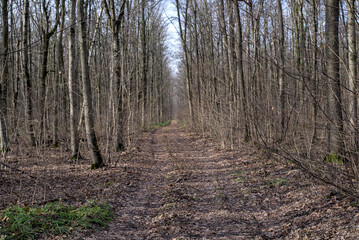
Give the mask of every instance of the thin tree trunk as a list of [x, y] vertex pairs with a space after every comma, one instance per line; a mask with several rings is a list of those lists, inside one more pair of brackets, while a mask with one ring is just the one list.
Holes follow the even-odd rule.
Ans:
[[317, 121], [318, 111], [318, 102], [317, 104], [318, 96], [318, 75], [317, 73], [318, 69], [317, 69], [319, 64], [318, 63], [318, 18], [317, 13], [318, 15], [317, 4], [317, 0], [312, 0], [313, 11], [312, 15], [313, 19], [313, 56], [312, 77], [312, 86], [314, 99], [313, 100], [313, 125], [314, 123], [313, 130], [313, 141], [317, 139], [317, 131], [318, 125]]
[[[54, 49], [58, 48], [57, 49], [57, 57], [58, 61], [57, 68], [57, 72], [55, 72], [55, 82], [53, 87], [54, 89], [54, 97], [55, 101], [60, 103], [61, 102], [59, 98], [60, 82], [61, 84], [63, 76], [65, 69], [64, 65], [63, 46], [63, 35], [65, 20], [65, 0], [61, 0], [61, 20], [58, 40], [55, 41], [57, 44]], [[59, 110], [59, 104], [54, 104], [54, 110], [53, 131], [53, 138], [52, 142], [53, 146], [57, 147], [58, 145], [58, 125], [60, 116], [58, 116]]]
[[50, 39], [55, 33], [57, 29], [59, 22], [59, 0], [56, 0], [56, 21], [53, 27], [50, 30], [50, 18], [49, 14], [50, 14], [49, 6], [44, 0], [42, 6], [44, 12], [45, 18], [45, 24], [46, 26], [42, 28], [43, 38], [44, 44], [42, 50], [41, 76], [40, 77], [40, 113], [41, 111], [40, 120], [40, 138], [43, 142], [47, 139], [46, 132], [47, 127], [46, 124], [46, 115], [47, 107], [45, 104], [47, 99], [46, 94], [47, 91], [46, 86], [46, 79], [48, 72], [48, 59], [50, 44]]
[[235, 6], [235, 10], [237, 26], [237, 80], [237, 84], [239, 87], [240, 91], [240, 95], [241, 95], [239, 100], [241, 104], [243, 112], [244, 137], [244, 141], [246, 142], [250, 140], [250, 129], [248, 123], [249, 119], [248, 118], [247, 100], [246, 87], [244, 76], [243, 57], [243, 45], [242, 26], [240, 13], [239, 6], [239, 0], [236, 0]]
[[84, 120], [85, 124], [87, 141], [89, 149], [91, 154], [91, 158], [92, 162], [91, 169], [99, 168], [103, 166], [103, 160], [99, 149], [95, 132], [94, 127], [94, 121], [92, 101], [91, 86], [89, 71], [88, 60], [87, 28], [86, 27], [85, 15], [84, 0], [78, 0], [77, 4], [79, 23], [79, 37], [80, 51], [81, 69], [83, 89], [84, 113]]
[[119, 34], [122, 22], [124, 15], [126, 0], [122, 0], [120, 10], [117, 16], [116, 11], [115, 5], [113, 0], [108, 1], [103, 0], [102, 5], [105, 10], [108, 20], [108, 24], [110, 28], [112, 33], [111, 56], [111, 68], [110, 85], [112, 89], [110, 95], [109, 103], [109, 107], [110, 111], [115, 111], [113, 112], [114, 120], [113, 128], [114, 140], [114, 146], [116, 151], [120, 151], [124, 150], [123, 127], [123, 121], [122, 116], [123, 112], [122, 105], [122, 92], [120, 56], [120, 47]]
[[194, 17], [194, 23], [193, 21], [194, 29], [194, 45], [196, 61], [196, 73], [197, 93], [197, 116], [201, 123], [202, 133], [203, 131], [203, 119], [201, 119], [203, 112], [203, 108], [201, 96], [201, 79], [200, 74], [202, 70], [200, 64], [199, 65], [200, 60], [199, 51], [200, 51], [199, 47], [198, 38], [198, 18], [197, 14], [198, 10], [197, 1], [195, 0], [191, 0], [191, 5]]
[[357, 73], [357, 60], [356, 37], [356, 29], [355, 4], [355, 0], [348, 0], [348, 7], [349, 8], [348, 15], [348, 31], [349, 53], [349, 91], [351, 91], [350, 96], [349, 104], [349, 108], [350, 128], [353, 133], [354, 144], [356, 151], [358, 148], [358, 109], [357, 111], [358, 106]]
[[30, 23], [29, 4], [29, 0], [24, 0], [24, 4], [23, 27], [23, 34], [22, 38], [23, 46], [23, 72], [26, 89], [25, 97], [26, 99], [26, 107], [25, 112], [27, 123], [27, 130], [29, 135], [30, 141], [31, 146], [35, 146], [35, 138], [33, 125], [32, 92], [32, 82], [29, 67], [29, 46], [28, 42], [30, 31]]
[[141, 93], [142, 99], [142, 107], [141, 105], [142, 111], [141, 110], [142, 115], [141, 125], [145, 128], [146, 122], [145, 117], [146, 113], [147, 101], [147, 84], [148, 86], [147, 79], [148, 64], [147, 59], [147, 45], [146, 26], [147, 22], [146, 21], [145, 13], [146, 5], [146, 1], [142, 1], [142, 7], [141, 34], [142, 54], [142, 95]]
[[182, 26], [181, 18], [181, 14], [179, 0], [176, 0], [177, 18], [178, 16], [179, 29], [182, 47], [183, 47], [183, 54], [185, 65], [186, 85], [186, 89], [188, 104], [190, 116], [190, 119], [193, 124], [194, 120], [193, 106], [192, 95], [191, 83], [190, 74], [189, 60], [188, 53], [188, 49], [186, 41], [187, 35], [188, 14], [188, 8], [189, 0], [186, 0], [185, 12], [184, 29]]
[[284, 140], [285, 136], [285, 120], [286, 116], [285, 101], [285, 96], [286, 92], [285, 87], [284, 70], [283, 72], [284, 64], [284, 40], [285, 42], [284, 35], [284, 26], [282, 9], [282, 5], [281, 0], [277, 0], [277, 8], [279, 20], [279, 54], [278, 67], [279, 93], [280, 114], [280, 118], [281, 136], [282, 140]]
[[71, 151], [72, 159], [77, 159], [79, 156], [79, 144], [77, 126], [77, 118], [78, 112], [76, 106], [75, 94], [75, 87], [77, 84], [75, 71], [76, 69], [75, 61], [76, 62], [76, 32], [75, 28], [76, 20], [76, 0], [70, 0], [70, 27], [69, 48], [69, 67], [68, 86], [69, 94], [70, 126], [70, 137]]
[[5, 121], [7, 114], [7, 92], [9, 72], [8, 68], [9, 36], [8, 13], [8, 0], [2, 0], [2, 19], [3, 23], [2, 30], [2, 49], [1, 68], [2, 66], [1, 73], [0, 99], [0, 139], [1, 143], [0, 147], [1, 151], [5, 152], [8, 146], [7, 145], [8, 143], [6, 126]]

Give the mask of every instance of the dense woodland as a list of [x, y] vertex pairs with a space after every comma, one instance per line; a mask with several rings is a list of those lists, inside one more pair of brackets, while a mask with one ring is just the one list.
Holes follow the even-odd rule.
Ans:
[[359, 147], [358, 16], [359, 2], [354, 0], [34, 0], [0, 0], [0, 239], [67, 239], [69, 234], [74, 239], [357, 239], [359, 222]]
[[187, 110], [189, 121], [195, 129], [204, 136], [210, 136], [221, 141], [222, 147], [235, 149], [241, 141], [249, 142], [262, 149], [275, 158], [285, 158], [313, 176], [338, 187], [344, 191], [358, 196], [358, 97], [357, 30], [358, 2], [354, 0], [311, 0], [229, 1], [175, 1], [178, 12], [179, 29], [183, 50], [183, 61], [181, 72], [186, 91], [182, 95], [184, 106]]
[[165, 45], [166, 37], [166, 26], [163, 20], [163, 7], [159, 2], [139, 1], [67, 1], [63, 0], [49, 1], [7, 1], [2, 1], [1, 62], [1, 137], [4, 157], [13, 144], [24, 144], [35, 147], [48, 146], [56, 147], [60, 144], [67, 144], [72, 153], [69, 157], [76, 158], [80, 156], [79, 147], [79, 140], [86, 138], [94, 168], [100, 167], [112, 152], [130, 149], [136, 145], [136, 136], [138, 132], [154, 123], [163, 122], [171, 117], [171, 74]]
[[[168, 120], [174, 116], [173, 107], [175, 101], [177, 117], [186, 119], [188, 126], [203, 136], [219, 140], [222, 148], [235, 149], [241, 142], [247, 142], [261, 149], [273, 158], [285, 158], [313, 176], [338, 187], [348, 193], [358, 196], [358, 152], [359, 138], [358, 112], [357, 13], [358, 3], [354, 0], [269, 0], [224, 0], [216, 1], [176, 0], [169, 3], [164, 1], [114, 0], [1, 0], [1, 81], [0, 92], [2, 165], [7, 166], [6, 159], [14, 145], [49, 148], [63, 145], [72, 150], [69, 158], [80, 158], [79, 141], [86, 141], [94, 169], [111, 160], [111, 152], [135, 149], [138, 133], [154, 124]], [[170, 66], [171, 50], [167, 45], [169, 24], [173, 24], [178, 32], [181, 47], [179, 70], [175, 77]], [[169, 19], [166, 9], [171, 4], [177, 14]]]

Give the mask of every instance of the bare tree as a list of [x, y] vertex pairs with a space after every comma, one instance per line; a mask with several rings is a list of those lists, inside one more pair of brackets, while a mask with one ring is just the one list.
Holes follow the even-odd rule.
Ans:
[[79, 37], [80, 51], [81, 69], [81, 73], [83, 89], [84, 113], [84, 122], [85, 124], [87, 141], [91, 156], [92, 163], [91, 168], [94, 169], [99, 168], [103, 166], [103, 161], [98, 145], [94, 127], [94, 121], [92, 101], [91, 86], [89, 71], [88, 60], [88, 41], [86, 24], [85, 17], [85, 9], [84, 0], [78, 0], [77, 3], [78, 16], [79, 26]]
[[1, 68], [2, 66], [1, 72], [0, 95], [0, 137], [1, 143], [0, 147], [2, 152], [6, 151], [8, 143], [6, 126], [5, 121], [7, 114], [7, 103], [6, 105], [7, 97], [7, 91], [9, 72], [8, 68], [9, 36], [8, 12], [8, 0], [2, 0], [2, 20], [3, 24], [2, 29], [2, 47]]
[[282, 134], [282, 138], [286, 137], [285, 136], [285, 121], [286, 117], [285, 100], [285, 96], [286, 92], [285, 88], [284, 67], [284, 54], [285, 50], [284, 45], [285, 40], [284, 37], [284, 24], [282, 8], [282, 4], [281, 0], [277, 0], [277, 11], [278, 15], [279, 33], [279, 55], [278, 66], [279, 70], [278, 70], [279, 92], [280, 114], [280, 123]]
[[41, 28], [43, 40], [42, 57], [41, 70], [40, 83], [41, 81], [40, 96], [41, 96], [40, 103], [40, 109], [41, 113], [40, 122], [40, 139], [45, 142], [46, 138], [45, 109], [46, 93], [46, 78], [48, 74], [48, 60], [50, 44], [50, 40], [55, 33], [59, 24], [60, 19], [59, 18], [59, 11], [60, 1], [56, 0], [56, 9], [55, 7], [56, 15], [56, 21], [52, 26], [50, 17], [51, 13], [50, 6], [51, 1], [42, 0], [42, 8], [44, 15], [45, 20], [44, 24]]
[[358, 143], [358, 101], [357, 68], [357, 53], [356, 30], [356, 23], [355, 0], [348, 0], [348, 31], [349, 53], [349, 91], [351, 91], [350, 95], [349, 104], [349, 108], [350, 128], [353, 133], [353, 137], [355, 146], [355, 150], [357, 150], [359, 146]]
[[241, 17], [239, 7], [239, 1], [237, 0], [234, 5], [235, 6], [235, 10], [237, 26], [237, 59], [236, 57], [237, 63], [237, 85], [240, 87], [237, 87], [241, 90], [236, 93], [242, 95], [239, 99], [241, 103], [239, 106], [241, 106], [244, 113], [243, 119], [244, 129], [244, 141], [249, 141], [250, 139], [250, 130], [248, 124], [248, 117], [247, 110], [248, 112], [247, 99], [246, 86], [244, 77], [243, 62], [243, 45], [242, 28]]
[[120, 124], [123, 112], [122, 105], [122, 92], [121, 87], [122, 83], [121, 79], [120, 56], [120, 41], [119, 36], [121, 25], [125, 12], [126, 0], [122, 0], [121, 3], [119, 12], [116, 12], [115, 0], [103, 0], [102, 3], [106, 13], [107, 17], [108, 24], [112, 33], [111, 56], [111, 68], [110, 85], [113, 89], [110, 93], [109, 109], [114, 109], [115, 113], [113, 130], [115, 138], [115, 147], [116, 151], [120, 151], [124, 149], [124, 144], [122, 124]]
[[182, 46], [183, 50], [183, 56], [185, 65], [185, 69], [186, 77], [185, 75], [187, 98], [190, 116], [191, 121], [194, 122], [193, 102], [191, 82], [190, 76], [190, 68], [189, 64], [188, 48], [186, 40], [187, 38], [187, 32], [188, 16], [189, 0], [186, 0], [184, 11], [184, 26], [182, 26], [181, 13], [182, 15], [181, 6], [178, 0], [176, 0], [177, 18], [178, 16], [179, 32]]
[[22, 29], [22, 33], [23, 63], [23, 72], [26, 89], [25, 98], [26, 104], [25, 113], [27, 124], [27, 130], [29, 135], [31, 146], [35, 146], [35, 138], [33, 124], [33, 115], [32, 92], [32, 81], [30, 72], [29, 67], [29, 43], [28, 43], [30, 31], [30, 27], [29, 0], [24, 0], [24, 5]]
[[339, 0], [328, 0], [326, 4], [326, 21], [325, 30], [327, 69], [326, 67], [328, 83], [328, 115], [329, 119], [328, 124], [328, 152], [338, 154], [344, 154], [343, 127], [342, 103], [341, 92], [341, 85], [339, 68], [340, 64], [339, 53], [339, 34], [338, 30], [339, 26]]
[[318, 13], [317, 0], [313, 0], [312, 3], [312, 11], [313, 27], [312, 29], [313, 35], [312, 39], [313, 39], [312, 45], [313, 43], [313, 54], [312, 52], [313, 57], [312, 66], [312, 88], [313, 94], [312, 92], [313, 112], [313, 140], [316, 140], [318, 136], [318, 123], [317, 119], [318, 115], [318, 70], [319, 63], [318, 58]]
[[69, 58], [68, 65], [69, 63], [68, 80], [69, 99], [70, 121], [70, 137], [71, 153], [73, 160], [79, 156], [79, 147], [77, 127], [77, 117], [78, 113], [76, 110], [75, 92], [76, 80], [76, 73], [75, 75], [76, 67], [75, 63], [76, 61], [76, 20], [76, 0], [71, 0], [70, 3], [70, 23], [69, 21], [70, 26], [69, 49]]

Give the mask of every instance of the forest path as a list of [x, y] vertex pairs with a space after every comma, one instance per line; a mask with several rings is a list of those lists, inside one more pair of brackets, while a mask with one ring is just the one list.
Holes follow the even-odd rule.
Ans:
[[[302, 239], [306, 236], [312, 239], [329, 239], [342, 233], [335, 227], [328, 228], [328, 224], [333, 225], [333, 219], [336, 224], [346, 221], [338, 206], [338, 200], [326, 198], [330, 191], [328, 187], [309, 183], [304, 175], [290, 166], [285, 166], [266, 160], [258, 160], [258, 154], [244, 145], [239, 152], [221, 151], [211, 142], [184, 131], [177, 122], [173, 121], [171, 125], [144, 134], [139, 152], [132, 162], [126, 163], [127, 167], [137, 169], [139, 174], [129, 182], [125, 192], [120, 193], [115, 220], [108, 229], [97, 232], [87, 239], [234, 239]], [[351, 209], [353, 215], [358, 223], [357, 211]], [[358, 230], [347, 227], [345, 234]]]

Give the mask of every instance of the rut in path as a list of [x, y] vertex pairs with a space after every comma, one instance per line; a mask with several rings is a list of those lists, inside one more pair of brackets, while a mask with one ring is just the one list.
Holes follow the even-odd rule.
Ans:
[[[304, 236], [311, 236], [315, 239], [320, 239], [324, 236], [332, 237], [341, 232], [334, 228], [330, 232], [325, 224], [329, 224], [330, 219], [335, 219], [336, 213], [334, 209], [331, 215], [323, 212], [335, 205], [335, 201], [329, 201], [324, 197], [308, 197], [323, 190], [321, 186], [309, 184], [303, 179], [303, 175], [297, 170], [289, 166], [279, 165], [269, 161], [259, 160], [256, 153], [250, 150], [245, 146], [237, 152], [220, 151], [214, 144], [182, 131], [175, 120], [170, 126], [146, 133], [143, 137], [139, 153], [129, 162], [125, 164], [128, 169], [133, 169], [136, 173], [127, 186], [127, 190], [119, 194], [116, 218], [108, 229], [97, 232], [87, 239], [300, 239]], [[311, 230], [314, 223], [317, 227], [315, 231]], [[345, 233], [349, 235], [350, 231], [349, 225]]]

